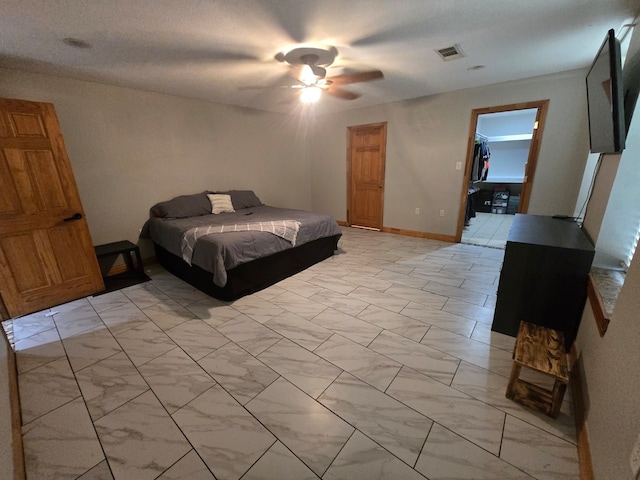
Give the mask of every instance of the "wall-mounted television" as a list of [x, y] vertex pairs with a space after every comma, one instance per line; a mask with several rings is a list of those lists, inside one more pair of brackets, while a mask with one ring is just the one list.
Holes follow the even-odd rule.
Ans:
[[607, 34], [586, 77], [590, 144], [590, 152], [595, 153], [612, 153], [621, 152], [625, 146], [625, 128], [621, 57], [619, 41], [615, 37], [614, 30], [610, 29]]

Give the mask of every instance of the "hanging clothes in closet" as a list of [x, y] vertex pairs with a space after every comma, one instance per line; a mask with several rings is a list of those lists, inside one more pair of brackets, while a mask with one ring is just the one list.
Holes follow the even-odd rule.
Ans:
[[486, 139], [477, 136], [474, 148], [473, 162], [472, 166], [471, 177], [471, 181], [485, 181], [488, 175], [490, 159], [490, 150]]

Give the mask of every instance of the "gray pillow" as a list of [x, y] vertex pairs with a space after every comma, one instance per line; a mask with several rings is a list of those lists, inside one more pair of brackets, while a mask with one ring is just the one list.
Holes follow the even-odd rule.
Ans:
[[151, 208], [150, 213], [151, 217], [170, 218], [183, 218], [211, 214], [211, 204], [207, 196], [207, 192], [203, 192], [198, 194], [186, 195], [176, 197], [170, 200], [158, 203]]
[[252, 190], [232, 190], [225, 192], [216, 192], [214, 193], [226, 194], [230, 195], [233, 206], [236, 211], [241, 209], [264, 205], [261, 201]]

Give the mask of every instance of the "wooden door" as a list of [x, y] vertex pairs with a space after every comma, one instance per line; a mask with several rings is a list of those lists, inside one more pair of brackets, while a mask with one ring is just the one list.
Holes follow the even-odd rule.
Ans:
[[75, 181], [55, 112], [52, 104], [0, 98], [0, 290], [6, 310], [11, 317], [27, 314], [98, 292], [104, 288], [100, 271]]
[[347, 157], [348, 183], [348, 193], [347, 218], [350, 226], [380, 230], [382, 227], [386, 146], [386, 122], [376, 124], [348, 127], [348, 152]]

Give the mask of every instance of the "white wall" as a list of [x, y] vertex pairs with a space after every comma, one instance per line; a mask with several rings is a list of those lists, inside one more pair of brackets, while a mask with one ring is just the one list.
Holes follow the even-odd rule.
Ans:
[[[57, 77], [0, 69], [0, 97], [50, 102], [55, 106], [93, 239], [95, 244], [127, 239], [137, 243], [139, 230], [148, 217], [149, 208], [157, 202], [179, 195], [213, 189], [253, 189], [264, 202], [276, 206], [311, 208], [310, 181], [310, 158], [306, 152], [305, 129], [299, 120], [283, 115], [236, 108], [178, 97]], [[153, 255], [148, 242], [142, 242], [143, 257]]]
[[530, 140], [488, 142], [491, 155], [490, 160], [490, 166], [486, 182], [498, 183], [503, 182], [522, 183], [530, 149], [531, 144]]
[[587, 302], [576, 341], [579, 358], [579, 367], [583, 374], [586, 423], [595, 478], [599, 480], [632, 480], [629, 459], [632, 447], [640, 431], [640, 402], [638, 398], [640, 390], [640, 317], [640, 256], [636, 255], [632, 263], [617, 301], [605, 337], [599, 336], [592, 310]]
[[[465, 162], [468, 135], [472, 109], [530, 101], [551, 99], [528, 213], [548, 215], [570, 211], [575, 205], [588, 150], [588, 132], [584, 80], [585, 70], [574, 71], [420, 98], [413, 100], [318, 117], [314, 125], [312, 172], [312, 203], [315, 208], [329, 213], [338, 219], [346, 220], [346, 126], [386, 121], [388, 125], [384, 210], [383, 226], [453, 236], [456, 232], [459, 198], [462, 187], [463, 170], [455, 170], [455, 162]], [[445, 217], [439, 217], [439, 209], [445, 209]], [[414, 215], [415, 206], [420, 208], [420, 215]]]

